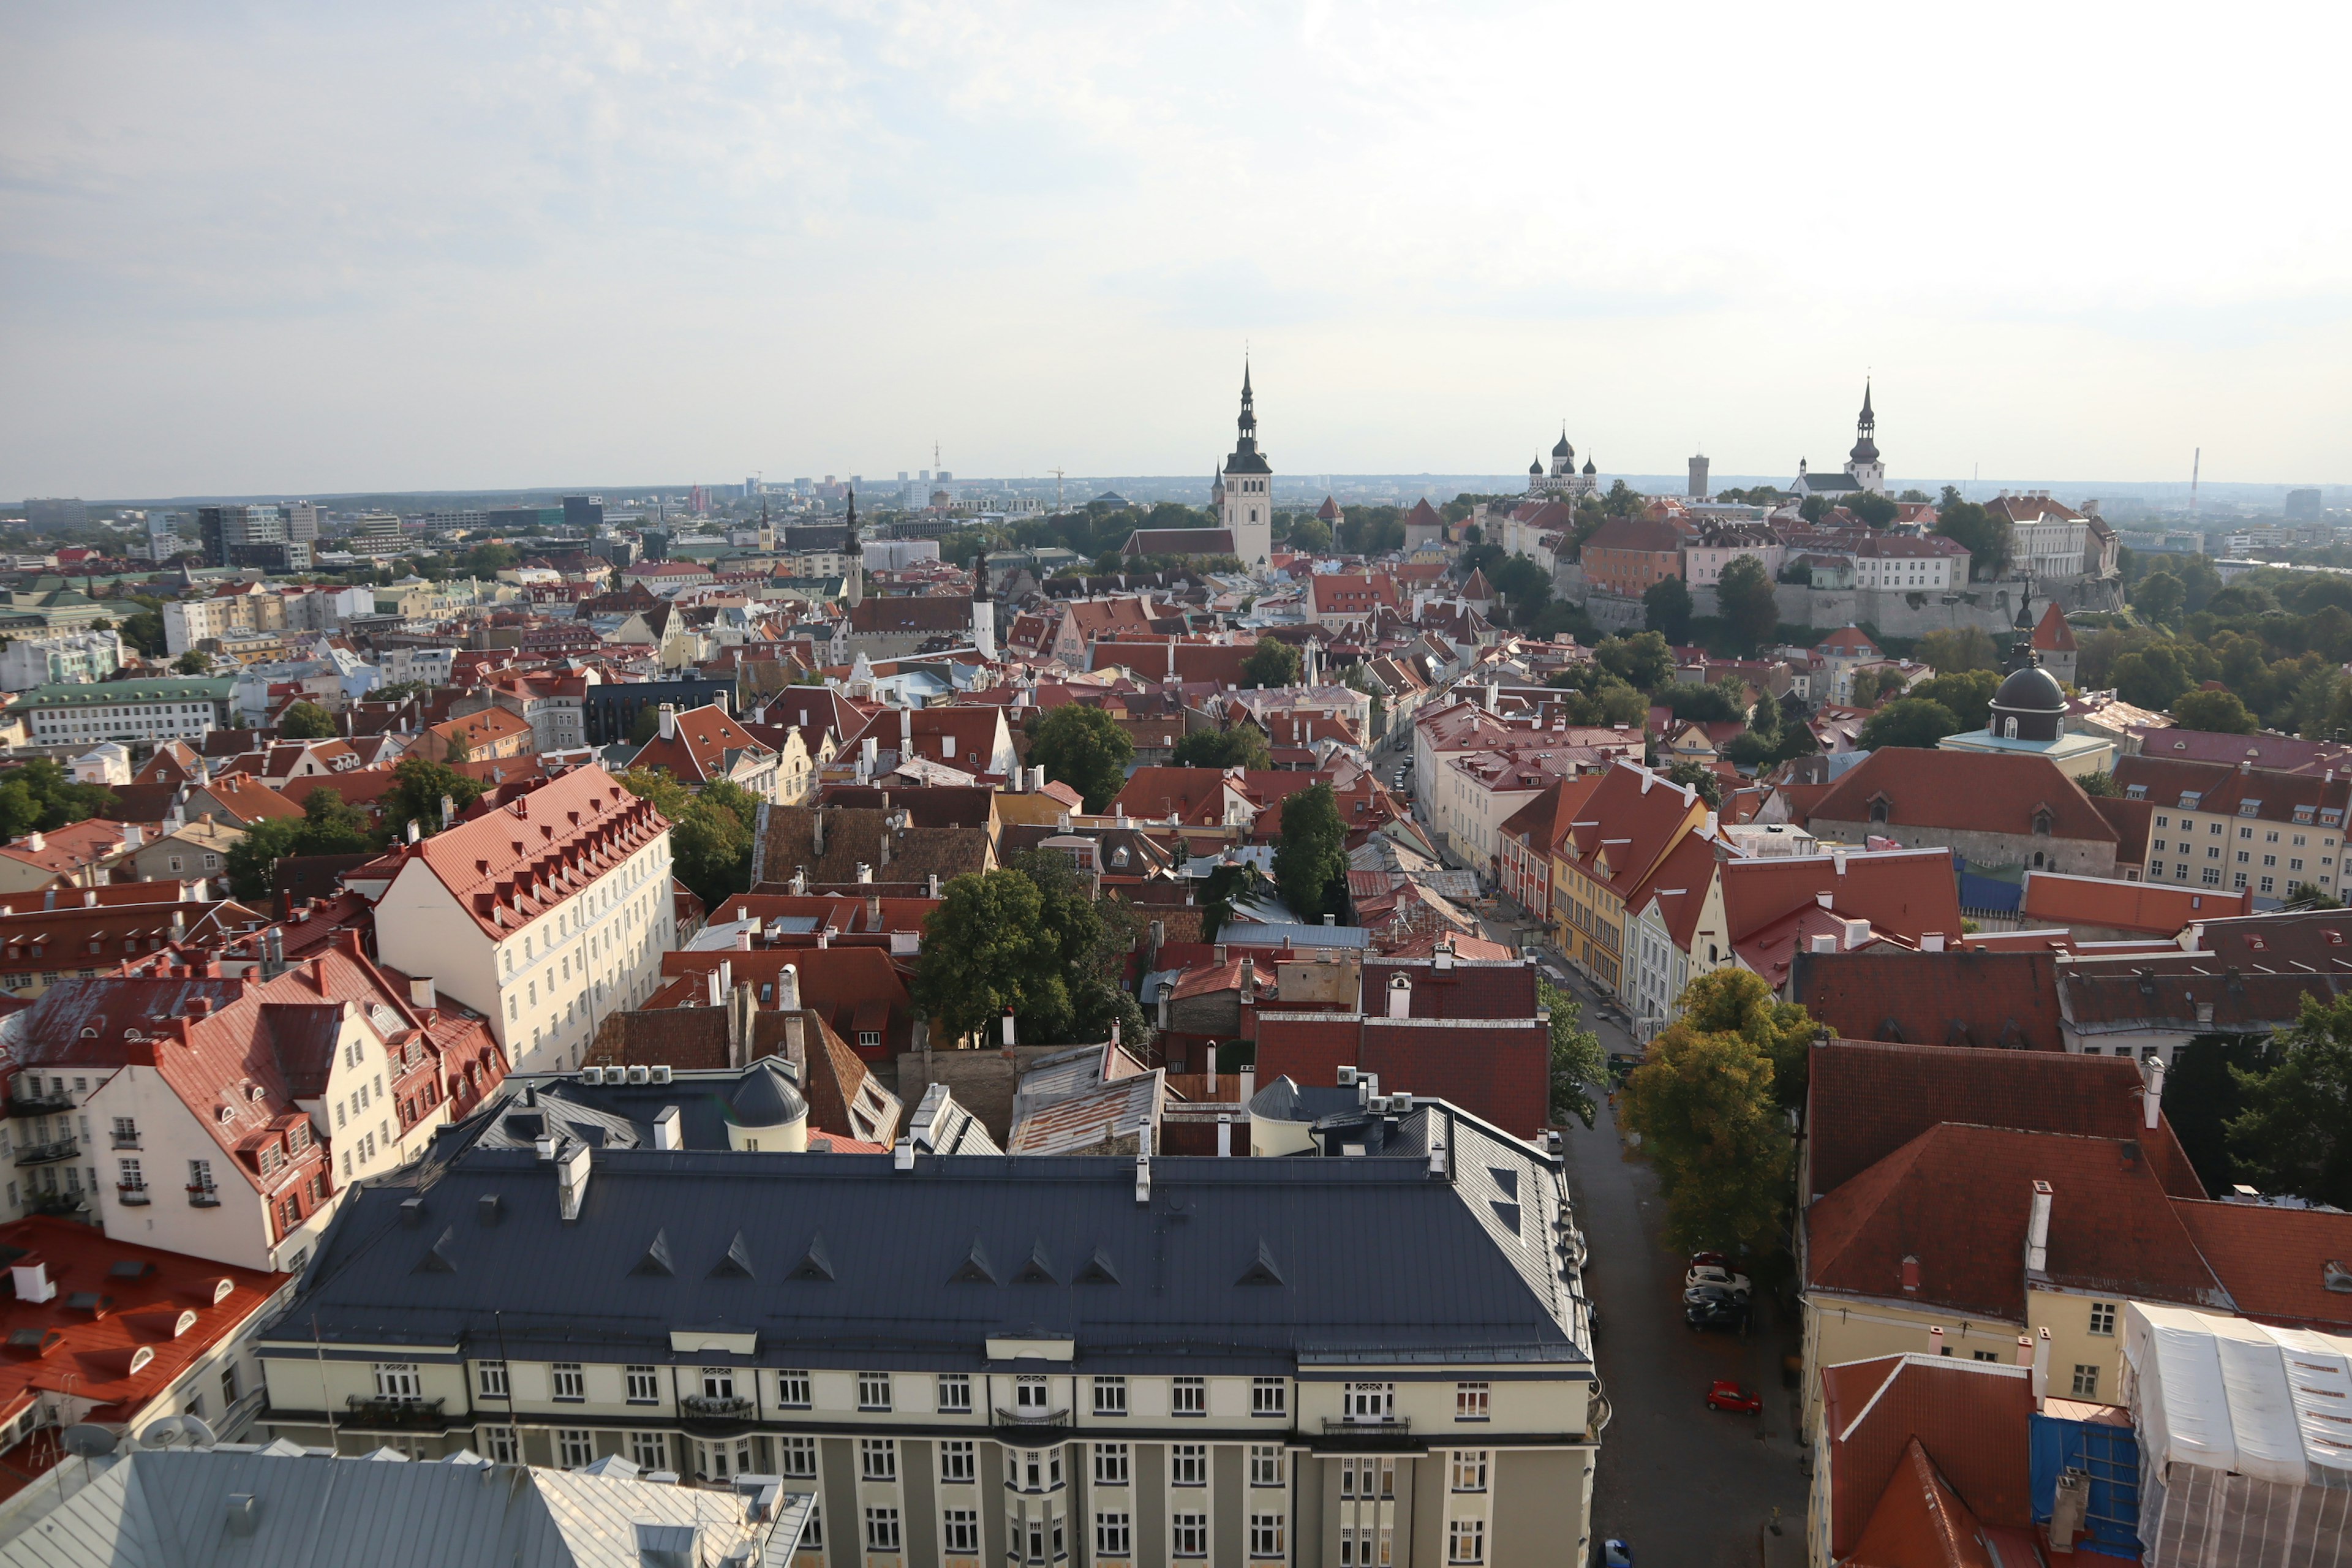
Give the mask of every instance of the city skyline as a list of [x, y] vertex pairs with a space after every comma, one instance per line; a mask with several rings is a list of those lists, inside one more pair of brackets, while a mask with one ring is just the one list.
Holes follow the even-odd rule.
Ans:
[[[2292, 55], [2257, 30], [2110, 29], [2021, 7], [1934, 37], [1862, 10], [1609, 15], [1314, 5], [1259, 15], [1179, 5], [1139, 16], [811, 9], [770, 18], [704, 5], [589, 12], [427, 5], [387, 14], [37, 10], [15, 16], [3, 72], [0, 494], [155, 495], [490, 488], [600, 470], [740, 476], [765, 454], [825, 452], [833, 472], [894, 473], [935, 438], [958, 474], [1206, 473], [1226, 447], [1244, 349], [1256, 367], [1264, 440], [1277, 473], [1517, 472], [1559, 425], [1608, 471], [1670, 475], [1700, 448], [1724, 471], [1787, 476], [1843, 450], [1864, 375], [1874, 376], [1890, 475], [2035, 474], [2042, 483], [2185, 481], [2199, 447], [2209, 482], [2344, 483], [2340, 416], [2352, 400], [2352, 246], [2295, 153], [2327, 135], [2325, 68], [2348, 23], [2324, 13]], [[2234, 224], [2200, 227], [2196, 201], [2226, 192]]]

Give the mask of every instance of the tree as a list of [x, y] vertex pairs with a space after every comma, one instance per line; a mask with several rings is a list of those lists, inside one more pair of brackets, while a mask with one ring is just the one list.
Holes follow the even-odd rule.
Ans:
[[2171, 647], [2161, 643], [2119, 656], [2114, 662], [2112, 672], [2116, 690], [2124, 701], [2144, 708], [2158, 710], [2168, 710], [2171, 703], [2197, 684]]
[[1595, 648], [1596, 661], [1604, 670], [1643, 692], [1654, 690], [1672, 679], [1675, 668], [1673, 653], [1664, 637], [1658, 631], [1647, 630], [1629, 637], [1610, 638]]
[[1781, 1246], [1792, 1166], [1792, 1143], [1775, 1100], [1772, 1063], [1738, 1033], [1705, 1031], [1678, 1019], [1649, 1044], [1643, 1064], [1627, 1076], [1621, 1092], [1623, 1124], [1642, 1138], [1642, 1149], [1658, 1173], [1667, 1205], [1666, 1239], [1680, 1249], [1719, 1248], [1767, 1254]]
[[1272, 638], [1260, 638], [1243, 668], [1244, 681], [1252, 688], [1278, 689], [1297, 684], [1303, 662], [1298, 649], [1289, 644]]
[[1133, 752], [1132, 741], [1109, 715], [1098, 707], [1071, 701], [1057, 707], [1036, 721], [1028, 753], [1028, 764], [1044, 768], [1049, 780], [1065, 783], [1082, 794], [1087, 812], [1100, 812], [1123, 787]]
[[2284, 904], [2284, 908], [2298, 910], [2320, 910], [2343, 909], [2345, 905], [2341, 900], [2328, 894], [2308, 881], [2291, 884]]
[[499, 572], [513, 569], [520, 557], [512, 548], [502, 543], [490, 542], [476, 546], [457, 560], [457, 567], [467, 575], [476, 578], [494, 578]]
[[1332, 542], [1329, 526], [1318, 518], [1310, 515], [1294, 521], [1286, 542], [1293, 550], [1311, 553], [1320, 553], [1328, 551]]
[[242, 838], [229, 848], [225, 863], [233, 897], [256, 905], [272, 898], [274, 868], [280, 858], [299, 852], [297, 846], [302, 832], [302, 820], [289, 816], [257, 819], [247, 826]]
[[2145, 618], [2155, 622], [2169, 624], [2179, 616], [2185, 604], [2186, 591], [2180, 580], [2169, 572], [2158, 570], [2143, 578], [2132, 590], [2129, 596], [2133, 607]]
[[1859, 749], [1873, 750], [1885, 746], [1932, 748], [1944, 737], [1960, 731], [1962, 726], [1951, 710], [1939, 702], [1919, 698], [1906, 698], [1887, 704], [1873, 714], [1865, 723], [1856, 742]]
[[1672, 684], [1657, 694], [1656, 700], [1671, 709], [1676, 721], [1715, 722], [1742, 721], [1746, 719], [1745, 705], [1735, 692], [1738, 683], [1735, 680], [1706, 685], [1684, 683]]
[[322, 785], [312, 788], [303, 799], [304, 815], [295, 853], [311, 855], [365, 853], [371, 847], [371, 827], [366, 816], [336, 790]]
[[1666, 769], [1663, 775], [1667, 781], [1694, 790], [1710, 809], [1718, 808], [1722, 803], [1718, 776], [1695, 761], [1685, 759], [1675, 763]]
[[2271, 1035], [2196, 1035], [2175, 1052], [2165, 1083], [2163, 1111], [2178, 1140], [2210, 1192], [2225, 1192], [2241, 1178], [2229, 1151], [2227, 1124], [2247, 1110], [2247, 1099], [2231, 1069], [2239, 1069], [2258, 1078], [2276, 1066], [2282, 1055]]
[[13, 838], [36, 829], [51, 831], [94, 816], [116, 805], [115, 794], [100, 784], [74, 783], [60, 763], [48, 757], [34, 757], [18, 765], [0, 771], [0, 837]]
[[289, 706], [280, 717], [278, 728], [281, 738], [288, 740], [332, 739], [338, 733], [335, 720], [326, 709], [315, 702], [303, 700]]
[[2298, 1023], [2276, 1036], [2283, 1053], [2276, 1065], [2261, 1073], [2233, 1067], [2231, 1077], [2245, 1098], [2247, 1109], [2227, 1123], [2227, 1137], [2240, 1170], [2269, 1194], [2286, 1194], [2341, 1208], [2352, 1205], [2352, 995], [2325, 1005], [2305, 994]]
[[2250, 735], [2258, 728], [2255, 720], [2237, 695], [2229, 691], [2199, 690], [2186, 692], [2175, 700], [2169, 711], [2178, 724], [2185, 730]]
[[1715, 588], [1720, 616], [1741, 643], [1753, 647], [1769, 638], [1777, 628], [1780, 617], [1771, 580], [1755, 556], [1742, 555], [1735, 558], [1723, 571]]
[[173, 665], [174, 671], [184, 676], [201, 676], [209, 672], [211, 661], [208, 657], [192, 649], [180, 656]]
[[401, 837], [408, 821], [416, 819], [427, 833], [439, 831], [442, 825], [442, 801], [446, 796], [460, 814], [486, 793], [486, 786], [445, 764], [413, 754], [404, 758], [394, 767], [394, 782], [378, 801], [379, 819], [390, 837]]
[[1244, 722], [1222, 731], [1199, 731], [1181, 737], [1171, 752], [1171, 765], [1225, 769], [1236, 765], [1252, 770], [1270, 769], [1273, 763], [1267, 737], [1253, 724]]
[[2218, 617], [2241, 617], [2279, 613], [2281, 607], [2275, 595], [2258, 584], [2242, 582], [2231, 584], [2210, 596], [2205, 606], [2207, 612]]
[[2011, 526], [2006, 517], [1990, 511], [1978, 503], [1958, 500], [1948, 489], [1947, 503], [1940, 510], [1935, 531], [1958, 542], [1970, 552], [1972, 580], [1997, 580], [2010, 562], [2012, 545]]
[[1809, 1072], [1810, 1051], [1820, 1031], [1804, 1006], [1777, 999], [1763, 978], [1746, 969], [1726, 968], [1710, 971], [1689, 983], [1678, 1002], [1684, 1021], [1702, 1031], [1737, 1033], [1773, 1064], [1775, 1095], [1783, 1110], [1794, 1110], [1802, 1106]]
[[1622, 478], [1614, 479], [1600, 504], [1605, 514], [1611, 517], [1631, 517], [1639, 512], [1643, 506], [1644, 499], [1640, 492], [1633, 490]]
[[1348, 864], [1344, 828], [1330, 785], [1318, 783], [1289, 795], [1282, 804], [1280, 837], [1273, 863], [1275, 881], [1286, 903], [1302, 921], [1314, 922], [1325, 912], [1344, 913]]
[[1550, 577], [1527, 555], [1518, 552], [1499, 563], [1489, 574], [1490, 584], [1507, 600], [1519, 625], [1526, 626], [1550, 598]]
[[675, 874], [709, 907], [716, 909], [730, 895], [749, 890], [751, 854], [759, 805], [758, 798], [729, 779], [713, 779], [687, 799], [673, 821], [672, 840]]
[[1548, 1010], [1550, 1046], [1549, 1114], [1556, 1123], [1573, 1114], [1589, 1131], [1594, 1124], [1596, 1114], [1595, 1092], [1606, 1080], [1606, 1056], [1596, 1032], [1580, 1027], [1580, 1001], [1571, 993], [1538, 979], [1539, 1005]]
[[167, 640], [159, 602], [142, 599], [139, 603], [148, 606], [124, 618], [118, 629], [121, 639], [142, 655], [150, 658], [163, 657], [167, 651]]
[[2102, 771], [2078, 776], [2074, 780], [2085, 795], [2095, 797], [2118, 797], [2122, 795], [2112, 772]]
[[1030, 879], [1039, 889], [1042, 922], [1055, 935], [1068, 990], [1070, 1012], [1066, 1020], [1038, 1019], [1036, 1039], [1092, 1040], [1105, 1039], [1117, 1021], [1123, 1044], [1148, 1047], [1152, 1034], [1135, 1001], [1118, 984], [1124, 962], [1144, 933], [1144, 918], [1122, 898], [1097, 899], [1068, 858], [1058, 852], [1031, 849], [1013, 856], [1009, 867]]
[[1943, 705], [1953, 714], [1962, 731], [1983, 729], [1990, 724], [1990, 704], [2002, 679], [1994, 669], [1971, 669], [1937, 676], [1911, 689], [1910, 696]]
[[1681, 644], [1686, 640], [1694, 610], [1692, 596], [1683, 577], [1671, 575], [1661, 579], [1645, 591], [1643, 597], [1645, 627], [1658, 631], [1670, 644]]
[[1071, 1016], [1071, 1000], [1058, 936], [1044, 921], [1044, 900], [1035, 883], [1017, 869], [1000, 869], [954, 878], [942, 890], [942, 903], [928, 916], [910, 997], [925, 1016], [938, 1019], [950, 1041], [979, 1034], [992, 1044], [996, 1021], [1009, 1007], [1024, 1031], [1033, 1026], [1048, 1037]]
[[1916, 656], [1943, 675], [1971, 670], [1998, 670], [2001, 656], [1988, 633], [1974, 626], [1932, 632], [1921, 639]]
[[1848, 511], [1871, 529], [1883, 529], [1895, 521], [1899, 510], [1894, 500], [1881, 494], [1865, 490], [1851, 496], [1843, 503]]

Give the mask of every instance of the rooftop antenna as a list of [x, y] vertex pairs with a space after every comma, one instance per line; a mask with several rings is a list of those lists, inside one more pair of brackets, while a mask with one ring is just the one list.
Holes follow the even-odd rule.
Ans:
[[1063, 509], [1064, 504], [1063, 485], [1065, 472], [1063, 468], [1057, 467], [1047, 470], [1056, 478], [1056, 497], [1055, 510], [1059, 513]]
[[2189, 510], [2192, 521], [2197, 517], [2199, 510], [2199, 483], [2201, 468], [2201, 447], [2195, 449], [2192, 460], [2192, 478]]

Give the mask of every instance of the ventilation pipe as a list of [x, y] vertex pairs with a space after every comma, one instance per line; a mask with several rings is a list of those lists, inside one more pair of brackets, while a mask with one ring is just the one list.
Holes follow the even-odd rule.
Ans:
[[2032, 1351], [2031, 1384], [2037, 1410], [2041, 1410], [2046, 1402], [2052, 1346], [2051, 1331], [2046, 1326], [2038, 1330]]
[[658, 736], [665, 741], [675, 740], [677, 732], [677, 710], [674, 704], [665, 702], [658, 706]]
[[1406, 973], [1400, 973], [1391, 977], [1388, 989], [1387, 1016], [1392, 1019], [1402, 1019], [1409, 1016], [1412, 990], [1412, 981]]
[[2167, 1070], [2164, 1059], [2159, 1056], [2151, 1058], [2147, 1064], [2143, 1109], [2145, 1129], [2152, 1131], [2157, 1127], [2161, 1118], [2162, 1097]]
[[676, 1105], [667, 1105], [659, 1111], [654, 1121], [655, 1148], [663, 1151], [677, 1151], [683, 1148], [680, 1108]]
[[591, 1149], [586, 1143], [573, 1143], [557, 1163], [561, 1219], [566, 1223], [576, 1222], [581, 1215], [591, 1170]]
[[1929, 1353], [1939, 1357], [1947, 1353], [1944, 1328], [1939, 1325], [1932, 1325], [1929, 1330]]
[[1151, 1194], [1151, 1173], [1150, 1159], [1148, 1154], [1138, 1154], [1135, 1163], [1135, 1200], [1139, 1205], [1149, 1205]]
[[2047, 1268], [2048, 1241], [2053, 1190], [2048, 1181], [2035, 1180], [2032, 1186], [2027, 1251], [2027, 1268], [2029, 1274], [2045, 1274]]

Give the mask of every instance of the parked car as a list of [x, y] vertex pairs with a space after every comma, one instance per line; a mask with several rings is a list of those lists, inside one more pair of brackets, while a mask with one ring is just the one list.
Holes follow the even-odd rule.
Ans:
[[1691, 1255], [1687, 1262], [1691, 1268], [1711, 1267], [1729, 1268], [1729, 1260], [1726, 1254], [1713, 1251], [1699, 1251]]
[[1714, 1285], [1702, 1285], [1687, 1289], [1683, 1295], [1684, 1304], [1704, 1303], [1738, 1306], [1744, 1310], [1749, 1305], [1749, 1299], [1725, 1287]]
[[1685, 1274], [1685, 1289], [1707, 1286], [1725, 1288], [1742, 1297], [1748, 1295], [1751, 1288], [1748, 1277], [1737, 1273], [1719, 1264], [1693, 1265]]
[[1601, 1568], [1633, 1568], [1633, 1559], [1629, 1543], [1621, 1538], [1610, 1538], [1601, 1543], [1600, 1561]]
[[1727, 1297], [1689, 1302], [1685, 1307], [1685, 1323], [1693, 1330], [1719, 1329], [1743, 1331], [1748, 1323], [1748, 1310], [1745, 1301]]
[[1712, 1384], [1705, 1401], [1709, 1409], [1760, 1415], [1764, 1405], [1760, 1394], [1745, 1388], [1734, 1382], [1716, 1381]]

